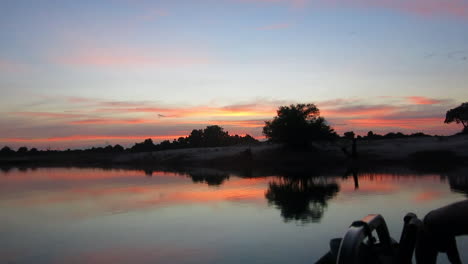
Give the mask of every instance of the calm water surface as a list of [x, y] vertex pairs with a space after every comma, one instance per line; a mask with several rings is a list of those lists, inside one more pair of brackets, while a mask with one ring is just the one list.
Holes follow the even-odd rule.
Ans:
[[[415, 174], [408, 171], [397, 170], [386, 173], [360, 173], [357, 178], [334, 175], [315, 177], [275, 175], [256, 177], [201, 170], [190, 174], [125, 170], [51, 168], [51, 169], [20, 170], [16, 169], [0, 172], [0, 263], [261, 263], [312, 263], [328, 250], [328, 239], [342, 236], [351, 222], [371, 213], [380, 213], [386, 218], [392, 237], [399, 238], [404, 214], [411, 211], [422, 217], [430, 210], [465, 198], [468, 191], [468, 173], [462, 171], [440, 174]], [[462, 258], [468, 263], [468, 238], [462, 237], [457, 240]], [[445, 257], [440, 257], [440, 263], [447, 263]]]

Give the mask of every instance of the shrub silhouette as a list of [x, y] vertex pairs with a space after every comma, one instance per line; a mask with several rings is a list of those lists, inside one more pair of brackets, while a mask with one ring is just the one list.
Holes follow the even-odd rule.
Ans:
[[211, 125], [213, 126], [208, 126], [204, 129], [195, 129], [186, 137], [180, 137], [171, 141], [165, 140], [155, 145], [151, 139], [147, 139], [141, 143], [137, 143], [129, 149], [133, 152], [146, 152], [164, 150], [185, 148], [208, 147], [216, 147], [237, 145], [256, 144], [260, 142], [250, 135], [240, 136], [238, 135], [230, 136], [228, 132], [218, 125]]

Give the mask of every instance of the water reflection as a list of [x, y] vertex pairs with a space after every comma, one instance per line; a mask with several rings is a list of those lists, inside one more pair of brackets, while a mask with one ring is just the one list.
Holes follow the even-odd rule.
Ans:
[[227, 180], [229, 179], [229, 173], [219, 171], [209, 170], [200, 170], [196, 171], [193, 171], [188, 173], [189, 177], [191, 178], [194, 183], [205, 183], [209, 185], [210, 186], [218, 186], [222, 184]]
[[[407, 170], [393, 170], [368, 172], [354, 170], [316, 173], [308, 171], [296, 173], [253, 171], [243, 173], [204, 169], [193, 170], [188, 172], [168, 172], [151, 169], [48, 168], [28, 169], [9, 168], [0, 170], [0, 209], [9, 214], [0, 214], [0, 244], [5, 246], [5, 250], [0, 249], [0, 261], [7, 252], [22, 252], [8, 258], [15, 263], [53, 263], [54, 259], [72, 259], [81, 254], [99, 251], [125, 252], [125, 248], [148, 248], [148, 252], [160, 250], [166, 245], [168, 252], [196, 250], [201, 256], [180, 259], [171, 254], [155, 254], [145, 253], [149, 263], [235, 263], [243, 262], [276, 263], [310, 263], [328, 249], [329, 238], [340, 236], [349, 224], [367, 214], [377, 212], [383, 214], [393, 232], [401, 230], [401, 217], [410, 210], [422, 216], [431, 210], [464, 198], [467, 193], [468, 174], [464, 172], [420, 174]], [[113, 263], [132, 263], [131, 259], [117, 254]], [[76, 261], [76, 263], [93, 263], [88, 261]], [[39, 260], [34, 257], [43, 256]]]
[[330, 182], [325, 178], [297, 177], [282, 177], [279, 179], [269, 183], [268, 189], [265, 195], [269, 203], [273, 204], [281, 211], [281, 215], [286, 221], [295, 220], [299, 220], [303, 222], [317, 222], [322, 218], [324, 211], [327, 206], [327, 201], [335, 196], [339, 192], [339, 188], [338, 184], [334, 182]]

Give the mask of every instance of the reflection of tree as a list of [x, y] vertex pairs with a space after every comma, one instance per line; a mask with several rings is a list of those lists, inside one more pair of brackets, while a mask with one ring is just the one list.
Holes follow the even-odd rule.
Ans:
[[327, 205], [327, 201], [338, 193], [340, 187], [334, 182], [328, 182], [322, 178], [304, 178], [282, 178], [276, 182], [271, 182], [265, 196], [270, 204], [273, 204], [281, 210], [281, 214], [286, 221], [295, 220], [299, 220], [303, 222], [316, 222], [320, 220]]
[[11, 170], [11, 167], [0, 167], [0, 170], [4, 173], [6, 174], [7, 173]]
[[216, 172], [208, 171], [205, 171], [201, 172], [193, 172], [189, 173], [189, 175], [194, 183], [206, 183], [211, 186], [221, 185], [226, 179], [229, 179], [229, 175], [228, 173]]
[[450, 189], [455, 192], [463, 193], [464, 194], [468, 197], [468, 177], [465, 175], [449, 175], [448, 180], [449, 178], [449, 181]]

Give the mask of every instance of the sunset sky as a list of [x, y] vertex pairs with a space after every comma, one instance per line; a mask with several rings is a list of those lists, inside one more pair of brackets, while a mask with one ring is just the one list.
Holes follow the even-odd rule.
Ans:
[[0, 0], [0, 145], [63, 149], [116, 144], [129, 145], [149, 137], [156, 141], [188, 135], [192, 129], [214, 124], [222, 126], [232, 134], [249, 134], [262, 139], [261, 129], [265, 120], [271, 119], [279, 106], [294, 103], [316, 103], [321, 113], [340, 134], [351, 130], [363, 134], [370, 130], [379, 133], [402, 131], [406, 133], [421, 132], [432, 134], [449, 135], [461, 130], [461, 126], [443, 124], [445, 112], [468, 100], [468, 0], [164, 0], [95, 0], [91, 1]]

